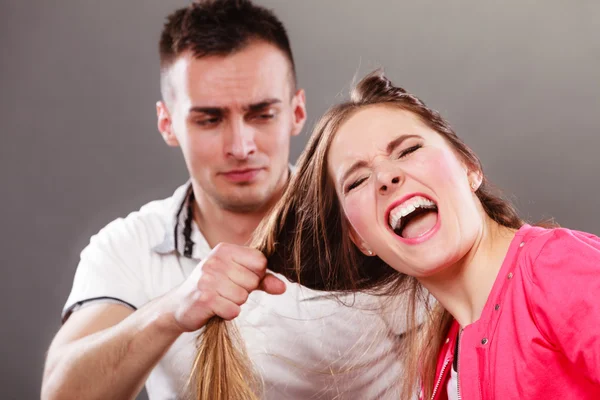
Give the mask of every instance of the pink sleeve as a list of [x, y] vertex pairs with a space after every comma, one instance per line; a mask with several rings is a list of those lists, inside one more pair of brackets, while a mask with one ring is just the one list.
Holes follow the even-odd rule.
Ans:
[[600, 238], [590, 234], [564, 229], [556, 229], [552, 234], [531, 266], [532, 291], [530, 301], [533, 316], [540, 331], [556, 349], [564, 354], [572, 365], [594, 382], [600, 383]]

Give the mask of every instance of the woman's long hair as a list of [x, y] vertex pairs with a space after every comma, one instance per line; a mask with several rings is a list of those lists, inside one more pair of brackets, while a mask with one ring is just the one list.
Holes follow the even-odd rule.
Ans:
[[[413, 113], [426, 125], [442, 136], [452, 147], [460, 159], [473, 171], [482, 171], [480, 160], [437, 112], [429, 108], [417, 97], [394, 85], [378, 70], [364, 77], [352, 90], [350, 100], [333, 107], [321, 118], [297, 164], [297, 168], [283, 196], [256, 231], [252, 245], [266, 254], [269, 269], [311, 289], [342, 293], [359, 291], [374, 294], [407, 296], [407, 333], [402, 353], [406, 372], [403, 387], [403, 398], [411, 398], [421, 382], [426, 399], [431, 397], [438, 353], [452, 321], [451, 315], [438, 305], [430, 308], [425, 291], [415, 278], [398, 272], [377, 257], [366, 257], [350, 240], [349, 225], [340, 206], [332, 180], [328, 173], [327, 157], [331, 142], [341, 125], [359, 110], [371, 105], [388, 105]], [[234, 325], [215, 318], [205, 328], [198, 341], [198, 351], [192, 377], [197, 393], [195, 398], [203, 400], [245, 400], [259, 397], [261, 389], [241, 342], [227, 337]], [[486, 214], [494, 221], [503, 226], [518, 229], [523, 223], [512, 205], [495, 191], [484, 177], [476, 193]], [[425, 325], [418, 329], [418, 310], [425, 310]]]

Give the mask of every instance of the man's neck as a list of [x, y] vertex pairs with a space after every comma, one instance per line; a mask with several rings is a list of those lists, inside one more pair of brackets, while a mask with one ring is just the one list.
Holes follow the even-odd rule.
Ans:
[[461, 261], [433, 277], [419, 280], [441, 304], [447, 310], [452, 314], [462, 327], [466, 326], [478, 320], [482, 313], [497, 277], [516, 231], [512, 229], [501, 226], [487, 217], [482, 231], [473, 247]]
[[242, 245], [246, 245], [249, 241], [252, 234], [267, 212], [242, 213], [238, 213], [226, 210], [216, 207], [203, 207], [201, 212], [198, 202], [194, 205], [194, 219], [207, 242], [211, 248], [222, 242]]
[[253, 233], [271, 208], [281, 196], [285, 187], [285, 182], [283, 187], [275, 193], [271, 200], [262, 207], [254, 211], [250, 211], [238, 212], [225, 209], [219, 205], [207, 199], [200, 192], [201, 189], [194, 188], [195, 196], [195, 203], [193, 206], [194, 220], [208, 244], [211, 248], [222, 242], [240, 245], [248, 245]]

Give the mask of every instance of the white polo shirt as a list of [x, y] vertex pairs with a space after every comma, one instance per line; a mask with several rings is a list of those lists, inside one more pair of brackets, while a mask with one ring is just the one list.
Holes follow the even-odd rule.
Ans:
[[[346, 303], [353, 303], [352, 307], [343, 305], [323, 292], [313, 291], [284, 279], [287, 285], [286, 294], [274, 296], [258, 291], [251, 293], [236, 321], [252, 361], [264, 380], [265, 388], [264, 398], [270, 400], [295, 399], [399, 399], [403, 370], [397, 356], [398, 337], [403, 331], [403, 327], [388, 323], [399, 315], [383, 317], [375, 299], [364, 295], [348, 297]], [[149, 203], [136, 212], [112, 222], [91, 238], [90, 243], [82, 252], [71, 292], [63, 311], [63, 321], [78, 308], [93, 302], [119, 302], [135, 310], [181, 284], [209, 251], [210, 247], [195, 224], [192, 230], [193, 250], [191, 258], [184, 257], [183, 223], [187, 215], [187, 203], [191, 185], [187, 183], [177, 189], [171, 197]], [[145, 384], [150, 400], [183, 399], [195, 352], [196, 333], [182, 334], [151, 373]]]

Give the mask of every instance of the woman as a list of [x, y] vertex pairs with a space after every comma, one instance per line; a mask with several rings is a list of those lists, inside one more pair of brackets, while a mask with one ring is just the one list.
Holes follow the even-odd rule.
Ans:
[[[334, 107], [322, 118], [298, 164], [298, 169], [285, 195], [262, 226], [255, 245], [268, 256], [270, 269], [313, 289], [337, 291], [364, 291], [407, 295], [411, 305], [407, 323], [414, 328], [407, 342], [405, 398], [411, 398], [419, 384], [424, 399], [502, 399], [523, 398], [600, 399], [600, 338], [596, 332], [600, 322], [600, 306], [594, 295], [600, 292], [600, 239], [590, 234], [564, 229], [547, 229], [525, 225], [510, 204], [494, 193], [486, 180], [478, 157], [460, 140], [442, 117], [414, 96], [395, 86], [378, 71], [359, 82], [349, 102]], [[424, 305], [428, 312], [424, 329], [416, 329], [415, 310]], [[427, 308], [427, 291], [439, 301], [432, 309]]]

